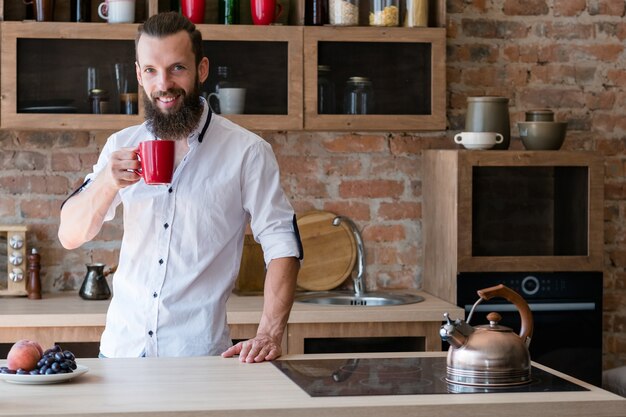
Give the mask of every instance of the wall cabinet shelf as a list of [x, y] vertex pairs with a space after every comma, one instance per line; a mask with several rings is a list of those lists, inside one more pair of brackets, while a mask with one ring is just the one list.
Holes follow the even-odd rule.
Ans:
[[[445, 129], [445, 32], [441, 0], [435, 0], [431, 19], [438, 27], [422, 28], [324, 27], [274, 25], [270, 26], [198, 24], [203, 35], [205, 52], [210, 60], [210, 75], [203, 88], [206, 94], [212, 92], [216, 81], [218, 66], [230, 66], [235, 82], [246, 88], [245, 113], [225, 116], [250, 130], [347, 130], [412, 131]], [[143, 121], [143, 104], [140, 90], [138, 115], [121, 115], [113, 68], [116, 62], [133, 63], [137, 24], [124, 24], [21, 21], [24, 7], [0, 3], [0, 11], [5, 19], [0, 25], [2, 39], [0, 124], [0, 128], [14, 129], [93, 130], [117, 130]], [[350, 76], [368, 76], [372, 81], [376, 105], [372, 113], [365, 115], [343, 114], [342, 102], [344, 84]], [[332, 114], [318, 114], [318, 65], [330, 65], [338, 105]], [[107, 114], [92, 114], [88, 100], [87, 67], [97, 67], [101, 85], [111, 94]], [[160, 6], [156, 0], [149, 0], [138, 12], [142, 16], [153, 14]], [[131, 79], [137, 88], [131, 68]]]
[[456, 303], [456, 283], [458, 273], [482, 272], [603, 271], [603, 162], [600, 156], [591, 152], [541, 151], [532, 152], [428, 150], [424, 152], [423, 174], [424, 290], [447, 301]]

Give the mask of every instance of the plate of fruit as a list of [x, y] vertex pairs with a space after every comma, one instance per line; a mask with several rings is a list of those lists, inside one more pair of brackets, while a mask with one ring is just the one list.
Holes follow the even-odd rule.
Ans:
[[56, 345], [44, 351], [38, 342], [27, 340], [20, 340], [13, 345], [7, 356], [7, 365], [0, 367], [0, 380], [16, 384], [52, 384], [71, 380], [87, 372], [89, 368], [76, 364], [76, 359], [73, 353]]

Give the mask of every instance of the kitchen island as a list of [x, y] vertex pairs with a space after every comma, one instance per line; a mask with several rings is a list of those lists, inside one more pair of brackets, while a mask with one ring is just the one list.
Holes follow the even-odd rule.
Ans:
[[[89, 368], [88, 372], [71, 381], [48, 385], [22, 385], [0, 382], [0, 416], [162, 416], [279, 417], [296, 416], [387, 417], [402, 416], [437, 417], [486, 416], [528, 417], [534, 415], [545, 417], [576, 417], [581, 416], [626, 417], [626, 399], [557, 373], [561, 377], [585, 386], [589, 391], [562, 392], [414, 395], [355, 396], [339, 397], [310, 397], [271, 363], [243, 364], [236, 359], [226, 359], [219, 357], [186, 358], [79, 359], [78, 363]], [[312, 355], [289, 355], [280, 359], [350, 358], [444, 356], [442, 352], [434, 353], [396, 353]]]
[[[376, 307], [370, 306], [337, 306], [294, 303], [283, 342], [283, 352], [294, 354], [305, 353], [305, 340], [319, 338], [413, 337], [422, 339], [424, 351], [441, 351], [441, 342], [438, 331], [446, 311], [453, 317], [461, 317], [464, 313], [462, 309], [425, 292], [417, 291], [424, 299], [422, 303]], [[17, 340], [26, 338], [36, 340], [46, 347], [67, 342], [99, 342], [104, 326], [109, 301], [83, 300], [74, 292], [45, 294], [42, 300], [31, 300], [24, 298], [3, 298], [0, 303], [0, 343], [13, 343]], [[229, 300], [227, 317], [233, 339], [246, 339], [254, 336], [261, 317], [263, 297], [232, 295]]]

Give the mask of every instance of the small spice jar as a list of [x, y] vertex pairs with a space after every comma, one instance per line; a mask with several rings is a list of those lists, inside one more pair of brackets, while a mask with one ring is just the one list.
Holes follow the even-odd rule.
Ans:
[[108, 91], [101, 89], [92, 89], [90, 91], [89, 98], [91, 106], [91, 112], [94, 114], [103, 114], [108, 112], [108, 108], [109, 96]]
[[399, 0], [370, 0], [369, 26], [399, 26]]
[[342, 26], [358, 26], [359, 12], [359, 0], [329, 0], [329, 22], [331, 25]]
[[374, 95], [372, 83], [369, 78], [356, 76], [348, 78], [344, 93], [344, 114], [369, 114], [373, 113], [374, 103]]

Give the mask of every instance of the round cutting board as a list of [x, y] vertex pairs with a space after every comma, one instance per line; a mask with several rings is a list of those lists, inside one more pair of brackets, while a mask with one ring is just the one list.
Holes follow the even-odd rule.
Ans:
[[321, 291], [330, 290], [340, 285], [351, 273], [355, 264], [357, 251], [355, 239], [347, 226], [343, 222], [338, 226], [333, 226], [332, 222], [336, 215], [330, 212], [317, 211], [304, 214], [297, 221], [304, 252], [304, 258], [298, 276], [297, 283], [299, 287], [311, 291]]

